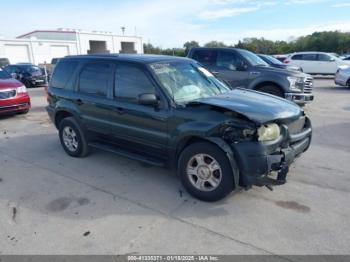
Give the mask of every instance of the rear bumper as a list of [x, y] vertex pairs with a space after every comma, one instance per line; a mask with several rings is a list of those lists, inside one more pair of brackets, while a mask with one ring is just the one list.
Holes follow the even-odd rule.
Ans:
[[[301, 133], [294, 135], [289, 134], [287, 126], [281, 126], [282, 135], [276, 141], [264, 142], [244, 142], [230, 145], [232, 147], [240, 169], [240, 184], [245, 187], [248, 187], [254, 185], [260, 186], [269, 185], [279, 185], [285, 183], [289, 167], [295, 160], [298, 157], [309, 148], [311, 142], [312, 132], [311, 123], [308, 118]], [[271, 179], [268, 175], [273, 171], [279, 172], [277, 179]]]
[[310, 94], [302, 93], [286, 93], [285, 96], [286, 99], [294, 102], [298, 104], [303, 104], [312, 102], [314, 99], [314, 95]]

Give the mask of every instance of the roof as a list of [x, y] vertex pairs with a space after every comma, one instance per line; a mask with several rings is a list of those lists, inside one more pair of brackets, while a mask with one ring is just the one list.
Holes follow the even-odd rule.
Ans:
[[156, 55], [134, 54], [94, 54], [92, 55], [81, 55], [67, 56], [64, 58], [96, 59], [106, 58], [121, 61], [127, 61], [145, 63], [152, 63], [170, 61], [190, 61], [192, 60], [184, 57], [171, 56], [161, 55]]
[[29, 36], [36, 33], [70, 33], [74, 34], [76, 33], [75, 31], [71, 31], [57, 30], [35, 30], [33, 31], [32, 31], [28, 33], [15, 37], [18, 38], [23, 38], [27, 36]]

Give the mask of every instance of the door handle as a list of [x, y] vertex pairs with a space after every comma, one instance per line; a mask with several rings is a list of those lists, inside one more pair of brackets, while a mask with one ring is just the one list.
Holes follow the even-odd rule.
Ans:
[[75, 102], [77, 105], [83, 105], [84, 104], [82, 100], [80, 99], [76, 99]]
[[210, 72], [214, 75], [218, 75], [220, 73], [217, 71], [212, 71]]

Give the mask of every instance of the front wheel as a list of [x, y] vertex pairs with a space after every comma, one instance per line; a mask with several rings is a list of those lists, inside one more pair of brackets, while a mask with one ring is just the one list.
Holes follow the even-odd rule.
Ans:
[[234, 178], [231, 166], [226, 154], [219, 148], [215, 145], [205, 142], [199, 142], [189, 146], [184, 150], [180, 156], [178, 170], [182, 183], [189, 193], [193, 196], [201, 200], [210, 202], [217, 201], [224, 198], [234, 189]]
[[85, 135], [83, 131], [80, 127], [76, 120], [72, 117], [68, 117], [63, 119], [59, 125], [59, 136], [61, 144], [64, 149], [68, 155], [75, 157], [83, 157], [87, 155], [89, 150], [88, 144], [86, 140]]

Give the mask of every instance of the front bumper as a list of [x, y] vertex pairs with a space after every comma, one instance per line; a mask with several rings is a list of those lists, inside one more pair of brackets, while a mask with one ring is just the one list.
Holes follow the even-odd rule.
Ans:
[[[240, 172], [240, 185], [244, 187], [249, 187], [253, 185], [261, 186], [268, 185], [277, 185], [285, 183], [289, 167], [294, 161], [298, 157], [309, 148], [311, 142], [312, 130], [310, 119], [306, 118], [303, 130], [297, 134], [290, 134], [287, 126], [283, 125], [281, 127], [281, 136], [276, 141], [262, 142], [244, 142], [233, 144], [231, 146], [239, 166]], [[278, 174], [277, 179], [271, 179], [269, 176], [272, 171], [276, 171]]]
[[302, 93], [286, 93], [285, 96], [286, 99], [294, 102], [298, 104], [304, 104], [312, 102], [314, 99], [314, 95], [310, 94]]
[[0, 114], [7, 114], [25, 111], [30, 109], [31, 108], [30, 97], [26, 94], [22, 95], [18, 95], [15, 97], [7, 99], [1, 100], [0, 101]]

